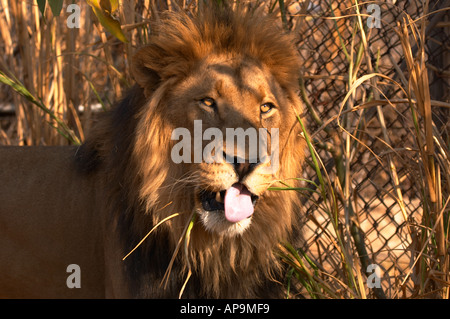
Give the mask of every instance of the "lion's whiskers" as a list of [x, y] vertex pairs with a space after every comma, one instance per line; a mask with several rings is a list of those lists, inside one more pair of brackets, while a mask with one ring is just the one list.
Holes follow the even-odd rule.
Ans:
[[187, 172], [182, 176], [178, 178], [174, 178], [174, 182], [170, 184], [161, 187], [158, 189], [170, 189], [169, 192], [170, 196], [174, 191], [176, 192], [180, 188], [184, 188], [187, 186], [191, 185], [195, 185], [202, 181], [196, 172]]

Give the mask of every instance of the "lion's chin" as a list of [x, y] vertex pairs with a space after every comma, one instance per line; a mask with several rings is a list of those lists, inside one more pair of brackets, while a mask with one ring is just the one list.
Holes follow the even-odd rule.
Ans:
[[230, 222], [226, 219], [222, 210], [211, 211], [207, 211], [203, 209], [199, 209], [197, 212], [206, 230], [212, 233], [216, 234], [220, 236], [233, 237], [243, 234], [250, 225], [253, 219], [250, 217], [235, 223]]

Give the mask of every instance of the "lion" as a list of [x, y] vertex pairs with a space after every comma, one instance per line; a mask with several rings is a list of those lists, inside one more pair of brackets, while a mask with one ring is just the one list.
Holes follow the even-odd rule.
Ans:
[[[291, 36], [280, 27], [274, 17], [223, 6], [199, 9], [197, 13], [167, 12], [153, 26], [147, 45], [137, 51], [130, 65], [136, 84], [118, 104], [100, 118], [85, 143], [78, 147], [0, 147], [0, 275], [0, 297], [20, 298], [285, 298], [283, 265], [277, 254], [279, 244], [300, 241], [302, 220], [299, 197], [296, 192], [267, 190], [272, 186], [298, 185], [304, 159], [305, 142], [298, 119], [303, 109], [298, 95], [299, 58]], [[197, 160], [189, 149], [204, 150], [213, 137], [204, 135], [213, 128], [225, 134], [229, 128], [267, 132], [267, 154], [277, 144], [279, 165], [271, 165], [275, 158], [251, 155], [248, 147], [243, 150], [229, 141], [214, 144], [210, 155], [223, 160]], [[203, 139], [192, 138], [178, 154], [174, 148], [180, 140], [173, 137], [177, 129], [195, 136], [199, 124]], [[174, 160], [174, 154], [182, 155], [185, 161]], [[78, 277], [73, 269], [68, 265], [78, 266]], [[69, 283], [78, 279], [78, 286]]]

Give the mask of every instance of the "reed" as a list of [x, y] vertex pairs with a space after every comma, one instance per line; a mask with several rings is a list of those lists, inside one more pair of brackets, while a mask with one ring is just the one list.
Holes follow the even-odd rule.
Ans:
[[[289, 279], [296, 277], [311, 298], [394, 298], [405, 297], [420, 298], [424, 297], [449, 298], [449, 232], [450, 170], [448, 132], [438, 129], [434, 122], [432, 105], [449, 107], [448, 103], [430, 100], [427, 60], [425, 55], [428, 2], [423, 2], [424, 10], [423, 15], [415, 21], [405, 13], [402, 20], [391, 26], [398, 34], [407, 68], [404, 72], [397, 67], [399, 81], [379, 72], [379, 51], [374, 51], [369, 47], [370, 31], [361, 20], [368, 16], [360, 12], [360, 5], [357, 0], [353, 2], [352, 12], [345, 12], [350, 16], [352, 29], [347, 31], [337, 21], [345, 18], [333, 8], [331, 18], [334, 22], [334, 36], [348, 64], [346, 77], [347, 89], [336, 116], [326, 122], [319, 116], [319, 112], [309, 100], [302, 78], [300, 82], [301, 94], [308, 111], [306, 118], [310, 118], [319, 128], [312, 136], [326, 136], [329, 142], [313, 139], [302, 125], [310, 154], [311, 172], [315, 172], [316, 180], [305, 180], [306, 187], [299, 190], [287, 187], [283, 190], [297, 191], [314, 201], [316, 211], [323, 211], [333, 227], [322, 227], [325, 223], [319, 222], [313, 214], [308, 216], [313, 223], [322, 230], [322, 236], [318, 240], [318, 249], [313, 258], [311, 252], [293, 248], [289, 243], [280, 248], [280, 255], [291, 268]], [[401, 213], [410, 243], [411, 256], [410, 267], [398, 276], [393, 287], [386, 294], [387, 285], [370, 288], [368, 284], [372, 274], [368, 266], [377, 262], [370, 252], [371, 248], [361, 227], [357, 210], [357, 197], [353, 186], [358, 173], [352, 170], [354, 159], [362, 150], [369, 152], [380, 165], [385, 165], [390, 175], [391, 195], [395, 201], [395, 206]], [[413, 164], [410, 159], [400, 153], [413, 150], [395, 145], [386, 119], [389, 115], [389, 108], [397, 109], [400, 103], [409, 107], [410, 113], [404, 122], [404, 129], [412, 133], [416, 143], [414, 149], [416, 159]], [[416, 184], [420, 191], [422, 216], [420, 221], [416, 223], [409, 214], [404, 198], [397, 167], [408, 167], [417, 178]], [[385, 149], [381, 155], [364, 143], [364, 135], [371, 133], [365, 118], [369, 111], [376, 115], [380, 134], [377, 138], [382, 141]], [[402, 96], [392, 100], [383, 94], [386, 85], [397, 87]], [[320, 158], [319, 149], [334, 160], [334, 165], [326, 167]], [[319, 262], [334, 257], [331, 268], [325, 269]], [[405, 294], [405, 286], [412, 284], [411, 294]], [[341, 38], [349, 39], [346, 43]]]

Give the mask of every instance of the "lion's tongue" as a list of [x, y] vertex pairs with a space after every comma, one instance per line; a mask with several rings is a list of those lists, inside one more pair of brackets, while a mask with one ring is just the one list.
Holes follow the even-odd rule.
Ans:
[[226, 191], [224, 200], [225, 216], [228, 221], [234, 223], [238, 222], [252, 215], [254, 210], [251, 198], [251, 194], [244, 185], [236, 183], [232, 186]]

